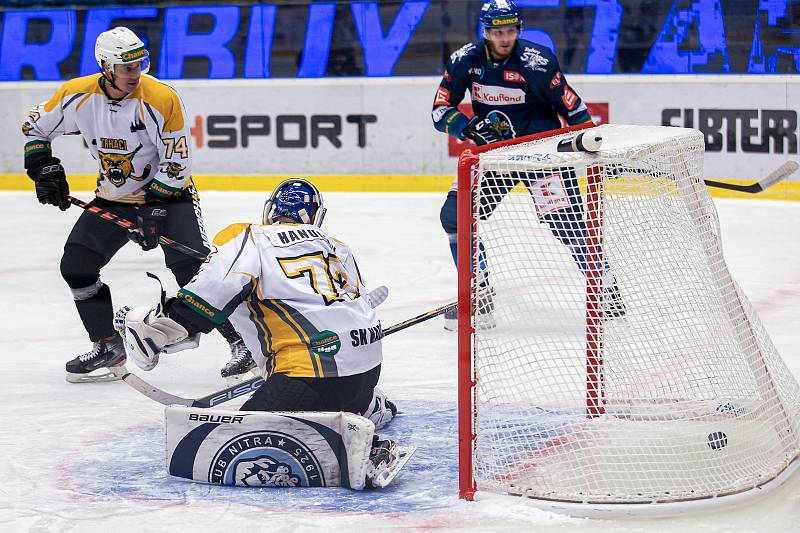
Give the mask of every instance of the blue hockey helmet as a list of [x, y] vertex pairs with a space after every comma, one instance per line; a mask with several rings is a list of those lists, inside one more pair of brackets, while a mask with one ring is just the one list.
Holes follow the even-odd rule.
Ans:
[[522, 26], [522, 19], [519, 13], [518, 9], [513, 0], [489, 0], [482, 5], [480, 20], [484, 30], [492, 28], [507, 26]]
[[324, 218], [326, 209], [323, 205], [322, 196], [318, 189], [305, 178], [289, 178], [279, 184], [265, 203], [263, 213], [263, 224], [271, 224], [280, 218], [290, 219], [298, 223], [311, 224], [320, 227]]

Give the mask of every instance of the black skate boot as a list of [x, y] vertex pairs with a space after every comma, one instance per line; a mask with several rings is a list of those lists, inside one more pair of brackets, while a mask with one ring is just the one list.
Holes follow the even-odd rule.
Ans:
[[604, 289], [603, 300], [603, 307], [604, 319], [607, 321], [626, 317], [627, 308], [615, 280], [615, 282], [609, 287]]
[[221, 369], [220, 373], [223, 378], [233, 378], [233, 381], [236, 381], [249, 371], [257, 367], [251, 353], [245, 345], [242, 339], [238, 339], [230, 344], [231, 352], [231, 360]]
[[382, 440], [374, 435], [368, 463], [365, 484], [365, 488], [381, 488], [389, 485], [416, 450], [415, 446], [400, 447], [392, 440], [386, 439]]
[[[66, 380], [71, 383], [82, 383], [112, 381], [120, 380], [127, 371], [125, 365], [126, 355], [123, 342], [118, 333], [112, 336], [95, 342], [92, 350], [66, 363]], [[90, 374], [97, 370], [104, 370], [104, 373]]]
[[369, 457], [370, 463], [367, 467], [366, 487], [371, 488], [381, 486], [379, 480], [384, 472], [388, 470], [390, 465], [396, 460], [396, 455], [397, 446], [395, 442], [388, 439], [378, 440], [376, 436]]

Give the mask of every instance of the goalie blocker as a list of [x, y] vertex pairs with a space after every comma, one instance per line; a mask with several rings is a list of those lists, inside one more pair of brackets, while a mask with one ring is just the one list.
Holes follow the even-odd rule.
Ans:
[[391, 457], [376, 458], [373, 450], [382, 448], [373, 446], [374, 424], [363, 416], [341, 412], [281, 412], [227, 411], [169, 405], [165, 410], [167, 433], [167, 470], [170, 475], [204, 483], [254, 487], [342, 487], [360, 490], [366, 487], [384, 487], [390, 483], [415, 451], [415, 447], [385, 447]]

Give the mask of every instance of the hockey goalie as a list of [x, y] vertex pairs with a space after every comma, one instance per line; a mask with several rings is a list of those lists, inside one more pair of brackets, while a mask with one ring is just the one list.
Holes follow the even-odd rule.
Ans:
[[319, 189], [303, 178], [292, 178], [280, 183], [264, 206], [263, 225], [244, 223], [229, 225], [214, 238], [215, 247], [196, 277], [174, 296], [154, 307], [122, 308], [117, 315], [117, 326], [124, 338], [127, 354], [145, 371], [156, 367], [160, 354], [197, 347], [199, 336], [229, 318], [250, 350], [266, 380], [236, 413], [174, 406], [167, 408], [169, 474], [201, 481], [234, 485], [382, 487], [389, 483], [414, 452], [414, 447], [399, 447], [393, 440], [381, 439], [373, 433], [391, 421], [398, 410], [377, 386], [382, 362], [381, 325], [372, 307], [354, 257], [348, 245], [329, 236], [320, 228], [326, 212]]

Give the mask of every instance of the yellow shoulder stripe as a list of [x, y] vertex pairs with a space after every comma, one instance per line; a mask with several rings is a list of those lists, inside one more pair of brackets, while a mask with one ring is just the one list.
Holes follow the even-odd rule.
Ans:
[[132, 96], [140, 98], [144, 102], [155, 108], [163, 117], [164, 123], [162, 130], [164, 132], [169, 132], [178, 131], [184, 128], [184, 121], [183, 110], [177, 94], [172, 88], [167, 85], [148, 75], [142, 75], [140, 84]]
[[220, 247], [231, 241], [248, 228], [252, 224], [248, 223], [234, 223], [225, 228], [217, 233], [213, 240], [213, 244]]
[[85, 93], [89, 94], [96, 93], [101, 93], [102, 91], [97, 81], [102, 74], [98, 73], [87, 76], [76, 78], [63, 83], [56, 93], [44, 105], [44, 110], [48, 112], [52, 111], [56, 106], [61, 104], [68, 95]]

